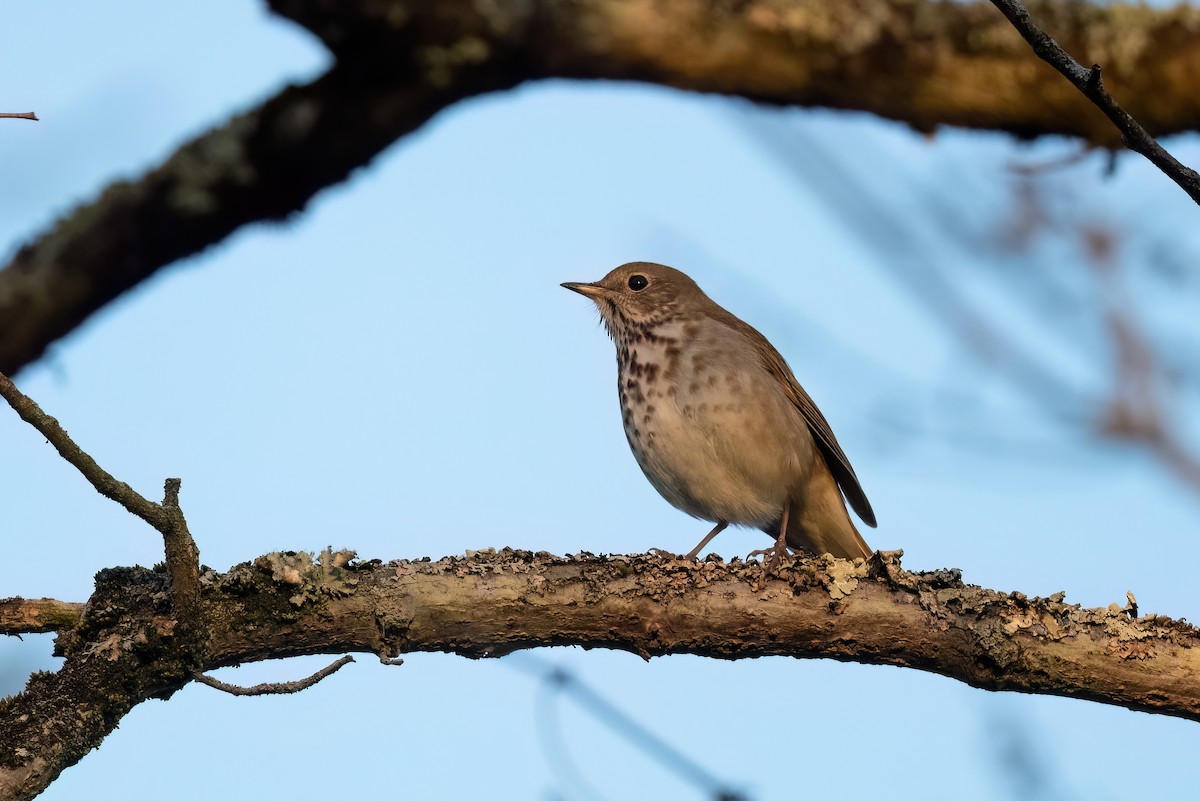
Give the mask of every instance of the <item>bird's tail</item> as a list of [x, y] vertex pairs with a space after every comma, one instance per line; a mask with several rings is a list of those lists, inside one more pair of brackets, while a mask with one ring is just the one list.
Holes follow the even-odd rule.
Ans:
[[844, 527], [834, 527], [813, 528], [799, 524], [789, 524], [786, 540], [790, 547], [804, 550], [814, 554], [828, 553], [841, 559], [869, 558], [873, 552], [847, 516]]
[[851, 520], [841, 493], [832, 475], [826, 470], [819, 470], [813, 475], [803, 501], [790, 505], [786, 543], [793, 548], [801, 548], [815, 554], [828, 553], [842, 559], [867, 558], [873, 553]]

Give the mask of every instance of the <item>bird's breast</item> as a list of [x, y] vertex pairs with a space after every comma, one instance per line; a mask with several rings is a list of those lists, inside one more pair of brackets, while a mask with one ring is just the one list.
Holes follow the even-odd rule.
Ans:
[[681, 354], [678, 339], [647, 330], [618, 343], [618, 388], [625, 432], [632, 448], [640, 462], [646, 447], [651, 447], [661, 431], [664, 419], [670, 427], [672, 410], [669, 402], [676, 393], [675, 375]]
[[634, 456], [653, 485], [671, 504], [698, 517], [754, 524], [776, 517], [792, 486], [806, 469], [812, 446], [806, 427], [767, 371], [760, 366], [749, 342], [723, 336], [729, 329], [716, 329], [693, 323], [661, 326], [618, 342], [619, 392], [625, 432]]

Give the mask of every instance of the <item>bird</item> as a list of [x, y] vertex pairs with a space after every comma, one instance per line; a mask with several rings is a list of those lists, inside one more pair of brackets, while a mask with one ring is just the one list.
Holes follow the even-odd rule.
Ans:
[[716, 525], [684, 558], [694, 560], [709, 542], [731, 524], [761, 529], [776, 539], [772, 547], [753, 551], [748, 558], [763, 554], [770, 564], [791, 550], [865, 560], [872, 552], [848, 515], [847, 502], [866, 526], [876, 527], [876, 517], [855, 472], [824, 417], [777, 350], [761, 333], [709, 298], [691, 278], [675, 268], [648, 262], [631, 262], [617, 267], [595, 283], [567, 282], [560, 285], [593, 300], [617, 351], [618, 392], [625, 435], [634, 457], [651, 485], [675, 508]]

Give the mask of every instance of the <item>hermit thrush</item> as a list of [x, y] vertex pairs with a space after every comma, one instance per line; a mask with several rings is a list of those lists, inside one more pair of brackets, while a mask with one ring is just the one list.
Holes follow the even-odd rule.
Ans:
[[636, 262], [619, 266], [598, 282], [561, 284], [594, 300], [617, 350], [619, 396], [626, 436], [635, 458], [651, 484], [672, 505], [693, 516], [715, 522], [715, 528], [687, 555], [690, 559], [729, 524], [757, 527], [776, 537], [776, 546], [760, 551], [776, 558], [790, 547], [845, 558], [867, 557], [872, 553], [850, 519], [842, 495], [866, 524], [875, 527], [875, 516], [853, 470], [826, 421], [777, 351], [759, 332], [711, 300], [686, 274], [664, 265]]

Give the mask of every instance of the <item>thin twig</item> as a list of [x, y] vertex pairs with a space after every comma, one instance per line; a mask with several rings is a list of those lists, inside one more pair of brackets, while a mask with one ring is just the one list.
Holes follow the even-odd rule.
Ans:
[[289, 694], [299, 692], [310, 687], [339, 670], [347, 664], [355, 661], [352, 656], [346, 655], [324, 668], [304, 679], [291, 682], [273, 683], [264, 683], [247, 687], [225, 683], [205, 674], [196, 673], [193, 678], [201, 683], [236, 696], [250, 696], [274, 694]]
[[1052, 38], [1033, 23], [1028, 10], [1015, 0], [991, 0], [1031, 46], [1035, 54], [1052, 66], [1065, 77], [1104, 113], [1121, 133], [1127, 147], [1143, 155], [1189, 194], [1194, 201], [1200, 204], [1200, 174], [1181, 163], [1168, 152], [1127, 112], [1109, 95], [1103, 85], [1100, 65], [1094, 65], [1089, 69], [1082, 66]]
[[1096, 149], [1094, 145], [1085, 142], [1076, 152], [1039, 162], [1033, 163], [1022, 163], [1014, 162], [1008, 165], [1008, 169], [1015, 174], [1028, 177], [1059, 170], [1075, 165], [1089, 158]]
[[38, 121], [38, 118], [34, 112], [15, 113], [9, 112], [0, 112], [0, 118], [5, 118], [24, 119], [34, 121]]
[[20, 416], [46, 438], [62, 457], [76, 468], [100, 494], [117, 502], [130, 512], [164, 534], [169, 530], [170, 522], [162, 507], [146, 499], [128, 485], [116, 479], [97, 464], [95, 460], [76, 445], [55, 418], [43, 412], [35, 402], [21, 392], [6, 375], [0, 372], [0, 394]]

